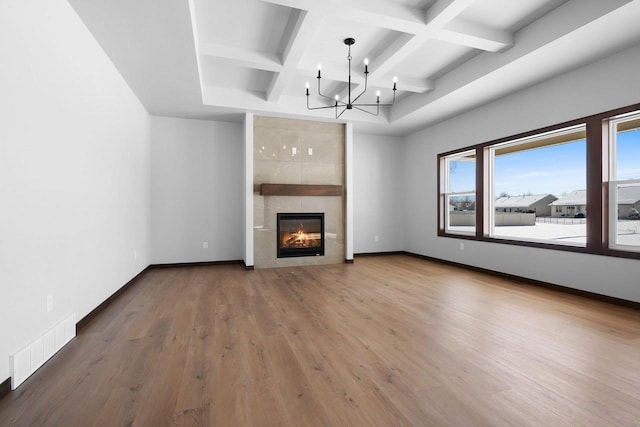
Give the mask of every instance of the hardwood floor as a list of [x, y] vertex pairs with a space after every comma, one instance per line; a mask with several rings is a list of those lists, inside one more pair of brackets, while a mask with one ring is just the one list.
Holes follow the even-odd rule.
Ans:
[[200, 426], [503, 426], [610, 426], [640, 426], [640, 312], [403, 255], [358, 258], [353, 265], [316, 266], [248, 271], [235, 265], [152, 269], [81, 331], [80, 335], [18, 389], [0, 401], [0, 426], [160, 426], [169, 425]]

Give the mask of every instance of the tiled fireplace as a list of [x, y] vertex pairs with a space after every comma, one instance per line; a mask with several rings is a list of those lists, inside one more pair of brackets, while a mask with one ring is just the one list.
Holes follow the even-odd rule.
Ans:
[[[254, 119], [253, 173], [254, 185], [253, 207], [254, 253], [254, 267], [259, 268], [341, 263], [345, 262], [345, 199], [344, 195], [345, 163], [345, 133], [343, 124], [295, 120], [257, 116]], [[272, 192], [263, 191], [266, 183], [274, 187], [291, 187], [296, 191]], [[327, 187], [333, 188], [334, 192], [326, 193], [315, 191]], [[279, 217], [285, 221], [279, 222]]]

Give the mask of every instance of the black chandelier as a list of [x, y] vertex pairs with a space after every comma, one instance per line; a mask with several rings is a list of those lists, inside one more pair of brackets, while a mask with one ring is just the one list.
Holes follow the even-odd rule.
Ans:
[[[393, 79], [393, 99], [391, 103], [383, 104], [380, 103], [380, 91], [376, 91], [376, 103], [355, 103], [367, 90], [368, 70], [368, 59], [364, 59], [364, 75], [365, 79], [364, 86], [364, 90], [351, 101], [351, 47], [355, 42], [355, 38], [346, 38], [343, 43], [348, 46], [348, 55], [347, 57], [349, 65], [348, 84], [348, 102], [341, 101], [339, 95], [336, 94], [334, 99], [324, 95], [321, 91], [321, 64], [318, 65], [317, 83], [318, 85], [318, 95], [335, 103], [331, 105], [316, 107], [310, 107], [309, 102], [309, 83], [306, 83], [307, 110], [331, 109], [335, 109], [336, 120], [347, 110], [356, 109], [375, 116], [379, 114], [380, 106], [384, 107], [391, 106], [395, 103], [397, 79], [395, 76]], [[362, 107], [375, 107], [375, 112], [370, 111]]]

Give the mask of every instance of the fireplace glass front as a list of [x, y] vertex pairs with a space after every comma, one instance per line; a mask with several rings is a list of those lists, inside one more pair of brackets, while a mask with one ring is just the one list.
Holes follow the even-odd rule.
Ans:
[[324, 213], [277, 213], [277, 258], [308, 256], [324, 256]]

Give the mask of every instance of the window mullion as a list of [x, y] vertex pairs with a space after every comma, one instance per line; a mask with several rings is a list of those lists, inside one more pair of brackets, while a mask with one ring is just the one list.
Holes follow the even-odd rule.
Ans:
[[482, 237], [485, 235], [485, 195], [484, 197], [486, 171], [484, 158], [485, 150], [482, 146], [476, 149], [476, 186], [475, 190], [476, 212], [476, 237]]
[[587, 212], [588, 212], [586, 225], [587, 235], [586, 246], [589, 251], [596, 253], [601, 253], [604, 249], [603, 216], [603, 212], [606, 206], [603, 206], [603, 159], [603, 132], [602, 121], [596, 118], [592, 118], [586, 123], [587, 131], [587, 166]]

